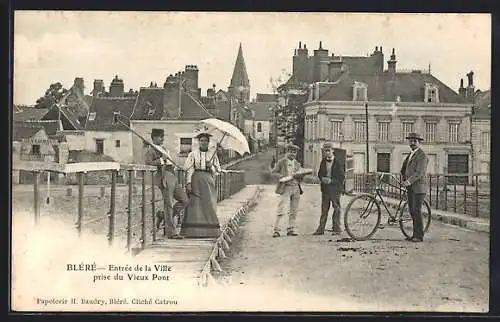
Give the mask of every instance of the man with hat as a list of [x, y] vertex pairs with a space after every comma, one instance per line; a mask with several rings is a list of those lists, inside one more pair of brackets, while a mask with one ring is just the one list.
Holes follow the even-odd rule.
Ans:
[[[280, 237], [280, 222], [285, 213], [285, 207], [289, 206], [289, 219], [287, 231], [287, 236], [297, 236], [298, 234], [296, 228], [296, 217], [302, 192], [300, 184], [302, 177], [296, 174], [301, 168], [301, 164], [296, 159], [297, 152], [300, 148], [293, 144], [286, 144], [286, 156], [277, 161], [275, 165], [271, 170], [271, 175], [278, 175], [280, 179], [277, 185], [275, 192], [280, 195], [277, 210], [277, 214], [274, 227], [273, 237]], [[290, 180], [284, 181], [282, 179], [289, 176]]]
[[341, 160], [337, 160], [333, 152], [334, 148], [332, 144], [327, 142], [322, 146], [323, 157], [320, 164], [318, 174], [320, 181], [321, 197], [322, 201], [321, 206], [321, 215], [319, 225], [313, 235], [323, 235], [328, 217], [328, 213], [330, 208], [330, 203], [333, 207], [332, 226], [333, 235], [338, 235], [342, 232], [340, 221], [341, 214], [340, 197], [344, 189], [345, 173], [345, 164]]
[[[175, 172], [175, 168], [169, 156], [169, 151], [162, 146], [164, 139], [164, 130], [153, 128], [151, 134], [152, 144], [162, 148], [168, 153], [164, 155], [152, 146], [148, 146], [145, 156], [146, 164], [157, 166], [157, 170], [154, 179], [155, 183], [161, 191], [164, 203], [165, 227], [166, 237], [170, 239], [183, 239], [177, 232], [173, 218], [173, 199], [175, 199], [182, 203], [182, 207], [186, 208], [189, 202], [188, 196], [178, 181]], [[157, 218], [158, 222], [157, 226], [158, 228], [162, 218]]]
[[408, 140], [411, 152], [404, 161], [401, 169], [401, 173], [403, 181], [402, 184], [406, 187], [407, 191], [408, 203], [409, 211], [413, 221], [413, 236], [407, 240], [415, 242], [422, 242], [424, 237], [423, 224], [421, 209], [427, 190], [427, 184], [425, 178], [428, 162], [428, 158], [420, 146], [420, 144], [423, 139], [419, 134], [412, 132], [407, 135], [406, 139]]

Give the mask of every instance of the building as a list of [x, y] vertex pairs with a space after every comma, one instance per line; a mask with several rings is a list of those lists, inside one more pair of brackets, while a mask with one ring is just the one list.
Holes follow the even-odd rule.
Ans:
[[[293, 61], [293, 70], [297, 72], [296, 78], [303, 83], [312, 80], [309, 89], [309, 97], [304, 105], [305, 113], [305, 129], [304, 160], [305, 166], [317, 170], [321, 157], [321, 147], [323, 143], [329, 141], [346, 150], [348, 155], [353, 155], [354, 173], [360, 173], [368, 171], [399, 172], [403, 161], [409, 151], [405, 137], [410, 132], [420, 132], [424, 137], [423, 148], [429, 157], [428, 173], [472, 173], [472, 146], [470, 137], [472, 105], [428, 71], [415, 70], [409, 71], [400, 71], [396, 69], [396, 56], [394, 48], [388, 62], [388, 68], [384, 70], [382, 47], [376, 47], [374, 53], [366, 57], [346, 57], [329, 55], [320, 42], [319, 49], [314, 51], [314, 56], [305, 58], [308, 51], [299, 47]], [[368, 170], [366, 163], [366, 129], [368, 129]], [[366, 125], [365, 102], [368, 110], [368, 128]]]
[[[197, 78], [198, 69], [191, 69], [192, 73], [186, 73], [190, 65], [187, 65], [185, 71], [168, 76], [162, 88], [155, 87], [141, 88], [130, 117], [130, 127], [149, 141], [152, 128], [161, 128], [165, 130], [165, 138], [164, 145], [171, 152], [171, 156], [176, 163], [183, 164], [188, 154], [196, 144], [192, 136], [193, 131], [198, 125], [200, 120], [214, 117], [195, 96], [193, 88], [197, 88]], [[144, 163], [145, 143], [135, 135], [132, 137], [133, 155], [134, 163]]]
[[258, 148], [269, 144], [270, 136], [272, 129], [272, 123], [273, 119], [272, 108], [277, 102], [252, 102], [245, 105], [248, 111], [245, 115], [245, 120], [244, 135], [250, 136], [256, 140]]
[[[107, 97], [103, 96], [94, 98], [90, 107], [85, 130], [84, 141], [80, 151], [91, 151], [99, 155], [105, 155], [118, 162], [127, 163], [133, 163], [134, 159], [133, 153], [132, 138], [133, 134], [129, 129], [130, 124], [129, 120], [135, 105], [137, 99], [132, 97], [126, 97], [122, 95], [117, 97]], [[125, 127], [120, 121], [126, 124]]]
[[472, 154], [473, 152], [473, 172], [482, 174], [479, 179], [484, 180], [489, 179], [486, 174], [490, 174], [491, 144], [491, 89], [483, 92], [477, 91], [474, 98], [474, 111], [472, 115], [471, 126], [471, 137], [473, 149]]
[[243, 55], [242, 44], [240, 43], [236, 60], [235, 65], [228, 90], [229, 95], [237, 99], [241, 103], [246, 103], [250, 101], [250, 84]]

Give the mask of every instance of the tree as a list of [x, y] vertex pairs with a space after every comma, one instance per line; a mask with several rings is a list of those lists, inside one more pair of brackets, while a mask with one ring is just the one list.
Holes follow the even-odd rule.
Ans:
[[46, 91], [44, 96], [39, 98], [36, 102], [36, 103], [34, 107], [37, 108], [50, 108], [62, 98], [68, 91], [67, 89], [63, 88], [63, 85], [59, 82], [50, 85], [48, 89]]

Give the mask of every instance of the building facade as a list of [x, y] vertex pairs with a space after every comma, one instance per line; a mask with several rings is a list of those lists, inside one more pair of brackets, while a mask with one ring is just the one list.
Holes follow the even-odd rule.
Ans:
[[471, 127], [471, 137], [473, 148], [473, 170], [475, 174], [480, 174], [479, 179], [484, 181], [488, 180], [491, 169], [490, 165], [491, 155], [491, 90], [476, 93], [474, 108], [474, 112], [472, 116]]
[[[405, 138], [409, 132], [418, 132], [424, 137], [423, 149], [429, 157], [428, 173], [472, 173], [473, 167], [471, 135], [471, 125], [472, 105], [463, 97], [441, 82], [428, 71], [417, 70], [407, 71], [396, 70], [396, 57], [394, 49], [387, 63], [388, 68], [384, 70], [383, 55], [382, 49], [377, 47], [372, 55], [367, 57], [358, 57], [328, 56], [328, 51], [322, 48], [321, 44], [313, 57], [301, 60], [294, 58], [294, 70], [303, 72], [298, 76], [305, 81], [314, 80], [309, 86], [309, 96], [305, 105], [304, 166], [312, 168], [316, 171], [321, 158], [321, 147], [324, 142], [331, 142], [352, 156], [355, 173], [374, 171], [398, 173], [405, 157], [410, 151]], [[367, 166], [367, 152], [369, 162]]]

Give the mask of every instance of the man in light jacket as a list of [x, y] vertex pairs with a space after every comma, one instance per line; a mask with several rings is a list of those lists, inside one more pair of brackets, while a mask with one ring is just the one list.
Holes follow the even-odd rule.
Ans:
[[287, 152], [286, 156], [277, 161], [274, 167], [271, 171], [271, 175], [277, 175], [281, 179], [287, 177], [291, 177], [291, 179], [285, 182], [279, 181], [276, 187], [276, 193], [279, 194], [279, 202], [277, 208], [277, 214], [274, 226], [274, 230], [273, 237], [280, 237], [281, 233], [280, 224], [281, 220], [285, 214], [285, 208], [289, 206], [289, 219], [287, 231], [287, 236], [297, 236], [296, 218], [302, 192], [300, 184], [302, 180], [300, 176], [294, 176], [301, 168], [301, 164], [296, 159], [297, 152], [300, 148], [298, 146], [291, 144], [286, 145]]

